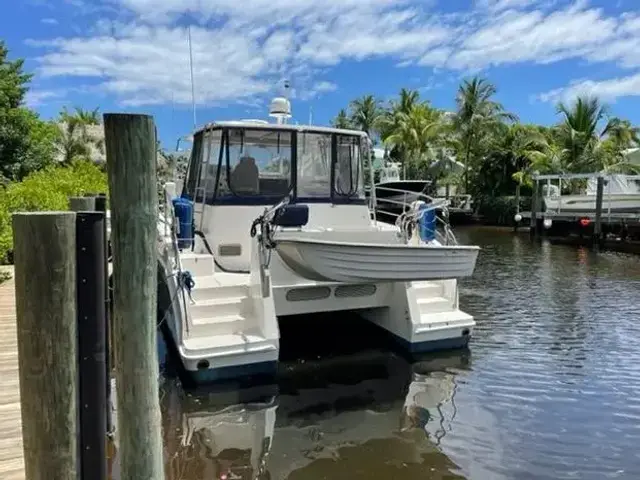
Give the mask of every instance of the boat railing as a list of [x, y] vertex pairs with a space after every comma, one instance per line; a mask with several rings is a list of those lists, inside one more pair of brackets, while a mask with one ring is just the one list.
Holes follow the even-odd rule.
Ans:
[[[177, 229], [178, 223], [172, 201], [172, 193], [164, 186], [162, 186], [162, 195], [159, 207], [160, 213], [159, 220], [162, 225], [164, 237], [160, 240], [162, 245], [166, 245], [167, 238], [171, 246], [170, 249], [174, 259], [174, 266], [176, 279], [176, 283], [185, 314], [188, 315], [187, 300], [187, 294], [183, 285], [183, 273]], [[182, 327], [188, 334], [189, 330], [189, 325], [186, 317], [184, 317]], [[174, 294], [172, 301], [177, 297]]]
[[395, 225], [399, 227], [406, 241], [411, 237], [413, 231], [418, 228], [425, 215], [430, 212], [435, 212], [435, 222], [433, 234], [438, 242], [445, 245], [458, 245], [457, 240], [451, 228], [449, 217], [450, 200], [441, 198], [434, 198], [424, 193], [389, 187], [377, 186], [376, 190], [381, 191], [403, 194], [402, 200], [384, 197], [372, 196], [370, 206], [373, 217], [376, 221], [379, 214], [394, 219]]
[[472, 196], [469, 194], [455, 194], [447, 197], [443, 197], [437, 196], [438, 199], [442, 198], [446, 198], [450, 202], [449, 207], [450, 209], [465, 210], [472, 210]]

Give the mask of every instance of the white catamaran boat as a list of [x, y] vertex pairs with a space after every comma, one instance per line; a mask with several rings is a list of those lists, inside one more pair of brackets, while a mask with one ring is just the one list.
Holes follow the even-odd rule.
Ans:
[[444, 205], [419, 201], [399, 217], [395, 226], [376, 221], [364, 198], [363, 158], [371, 146], [364, 132], [314, 126], [286, 125], [291, 106], [285, 97], [273, 100], [271, 114], [279, 120], [273, 124], [254, 120], [210, 123], [195, 133], [191, 159], [181, 196], [176, 197], [175, 184], [166, 184], [167, 203], [159, 222], [159, 310], [168, 327], [186, 370], [198, 382], [214, 381], [257, 373], [274, 372], [279, 354], [279, 316], [352, 310], [386, 330], [413, 352], [466, 346], [475, 324], [472, 317], [458, 309], [457, 278], [472, 275], [479, 250], [477, 246], [459, 246], [446, 223], [437, 230], [434, 211]]

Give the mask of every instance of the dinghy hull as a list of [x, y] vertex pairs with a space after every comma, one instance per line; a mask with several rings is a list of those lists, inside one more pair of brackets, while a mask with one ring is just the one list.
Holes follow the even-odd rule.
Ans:
[[472, 276], [479, 251], [478, 246], [435, 246], [398, 244], [394, 245], [339, 242], [308, 239], [284, 238], [276, 241], [276, 249], [285, 264], [299, 275], [309, 280], [353, 283], [391, 281], [415, 281], [458, 278]]

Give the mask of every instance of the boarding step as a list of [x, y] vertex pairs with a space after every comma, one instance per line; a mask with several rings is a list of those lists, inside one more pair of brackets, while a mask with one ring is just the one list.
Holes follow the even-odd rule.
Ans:
[[443, 287], [440, 283], [425, 281], [415, 281], [411, 284], [416, 293], [419, 298], [422, 297], [439, 297], [443, 295]]
[[202, 318], [218, 316], [234, 315], [242, 313], [243, 307], [247, 298], [246, 295], [232, 297], [211, 299], [207, 300], [202, 300], [190, 305], [189, 310], [192, 318]]
[[421, 315], [430, 314], [435, 314], [452, 311], [454, 307], [452, 301], [446, 298], [442, 297], [420, 297], [417, 299], [419, 310]]
[[183, 340], [184, 356], [193, 358], [243, 356], [278, 351], [278, 344], [277, 340], [269, 340], [258, 334], [241, 333], [237, 334], [218, 335], [197, 337], [190, 337]]
[[220, 275], [212, 275], [208, 276], [194, 277], [195, 284], [191, 292], [191, 295], [194, 301], [199, 302], [222, 299], [240, 297], [248, 295], [248, 287], [246, 275], [241, 278], [233, 278], [230, 276], [221, 277]]
[[181, 253], [180, 258], [183, 270], [191, 273], [192, 277], [196, 277], [211, 276], [214, 272], [214, 260], [212, 256], [208, 254], [202, 254], [189, 252], [187, 253]]
[[419, 325], [416, 325], [415, 333], [424, 333], [430, 331], [435, 331], [454, 328], [472, 328], [475, 324], [473, 317], [459, 310], [455, 310], [446, 312], [425, 314], [421, 315]]
[[243, 315], [237, 314], [232, 314], [228, 315], [219, 315], [208, 317], [195, 318], [192, 320], [191, 327], [189, 331], [189, 338], [212, 337], [210, 336], [231, 335], [240, 334], [247, 329], [247, 320]]

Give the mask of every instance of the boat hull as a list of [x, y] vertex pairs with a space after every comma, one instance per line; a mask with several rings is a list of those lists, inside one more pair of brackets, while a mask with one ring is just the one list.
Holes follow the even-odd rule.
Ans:
[[[548, 197], [544, 199], [546, 210], [559, 213], [595, 214], [596, 208], [596, 195], [572, 195], [553, 198]], [[620, 213], [640, 213], [640, 194], [628, 194], [604, 195], [603, 202], [603, 212]]]
[[434, 246], [397, 244], [353, 243], [307, 239], [283, 238], [276, 241], [276, 249], [285, 264], [300, 276], [310, 280], [352, 283], [367, 282], [381, 282], [414, 281], [458, 278], [472, 276], [479, 251], [478, 246]]

